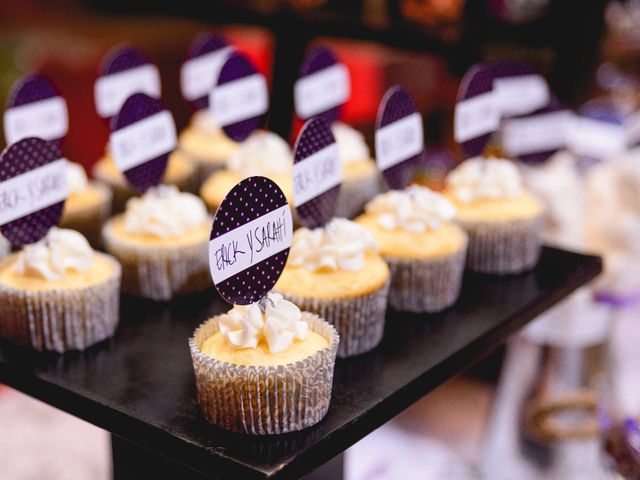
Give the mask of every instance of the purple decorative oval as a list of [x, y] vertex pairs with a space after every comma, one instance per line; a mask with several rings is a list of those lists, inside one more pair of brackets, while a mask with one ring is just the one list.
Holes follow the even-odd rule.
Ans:
[[294, 149], [293, 184], [293, 197], [300, 223], [309, 228], [315, 228], [323, 226], [334, 217], [342, 179], [342, 166], [337, 145], [329, 124], [321, 118], [314, 118], [305, 123], [298, 136]]
[[209, 260], [211, 273], [214, 284], [222, 297], [232, 304], [244, 305], [256, 302], [272, 289], [284, 268], [289, 252], [293, 231], [291, 211], [284, 194], [274, 182], [266, 177], [254, 176], [241, 181], [228, 193], [216, 212], [212, 227], [209, 246]]
[[155, 185], [161, 183], [168, 161], [169, 155], [175, 148], [177, 142], [175, 125], [172, 115], [165, 107], [162, 101], [142, 93], [136, 93], [127, 99], [118, 114], [113, 121], [113, 127], [110, 139], [110, 147], [117, 166], [123, 173], [131, 185], [138, 191], [143, 192]]
[[210, 93], [209, 104], [213, 116], [230, 138], [238, 142], [245, 140], [252, 132], [262, 126], [268, 107], [268, 92], [265, 78], [255, 67], [251, 61], [242, 53], [234, 52], [227, 59], [221, 69], [216, 85]]
[[424, 137], [422, 119], [410, 94], [405, 88], [397, 85], [387, 90], [379, 106], [376, 123], [376, 136], [375, 140], [376, 154], [376, 160], [379, 169], [382, 173], [389, 188], [396, 189], [403, 189], [410, 183], [423, 158], [424, 152]]
[[0, 155], [0, 200], [2, 204], [0, 211], [0, 232], [15, 245], [23, 245], [36, 242], [44, 237], [52, 226], [56, 225], [61, 217], [67, 193], [66, 174], [66, 160], [62, 159], [60, 151], [56, 143], [32, 137], [18, 141], [6, 148]]
[[38, 137], [55, 143], [60, 146], [68, 130], [68, 111], [66, 102], [55, 85], [45, 76], [38, 74], [32, 74], [19, 79], [14, 85], [10, 93], [4, 118], [4, 132], [6, 141], [9, 145], [27, 137]]

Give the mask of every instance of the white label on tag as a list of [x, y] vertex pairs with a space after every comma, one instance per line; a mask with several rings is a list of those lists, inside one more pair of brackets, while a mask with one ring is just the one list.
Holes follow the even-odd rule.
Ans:
[[233, 47], [225, 47], [220, 49], [186, 61], [182, 66], [180, 73], [181, 90], [184, 98], [191, 100], [208, 96], [216, 84], [221, 69], [230, 53], [233, 51]]
[[66, 172], [67, 160], [62, 158], [47, 164], [11, 178], [0, 183], [0, 226], [65, 200], [68, 194]]
[[600, 159], [604, 159], [622, 152], [626, 147], [626, 138], [624, 126], [620, 125], [579, 116], [573, 116], [567, 132], [567, 143], [570, 150], [576, 154]]
[[59, 139], [65, 136], [68, 130], [68, 115], [67, 104], [62, 97], [58, 96], [11, 108], [4, 112], [4, 125], [5, 139], [9, 145], [28, 137], [37, 137], [46, 140], [52, 140]]
[[509, 119], [504, 122], [502, 133], [502, 143], [507, 155], [517, 156], [556, 150], [566, 147], [567, 130], [571, 116], [569, 111], [564, 110], [536, 115], [530, 117]]
[[500, 112], [494, 91], [492, 91], [458, 102], [455, 107], [454, 118], [454, 134], [455, 140], [459, 143], [474, 139], [497, 130], [500, 122]]
[[291, 236], [292, 217], [289, 205], [285, 205], [258, 218], [209, 241], [209, 260], [211, 272], [215, 285], [290, 247], [292, 240]]
[[127, 98], [136, 93], [144, 93], [155, 98], [160, 98], [161, 94], [161, 85], [160, 76], [157, 67], [151, 64], [146, 64], [135, 68], [112, 74], [100, 77], [96, 82], [94, 90], [96, 109], [99, 115], [103, 118], [107, 118], [117, 114]]
[[342, 64], [339, 63], [332, 66], [307, 76], [299, 79], [295, 84], [294, 89], [294, 96], [296, 113], [299, 118], [307, 119], [341, 105], [347, 102], [350, 96], [350, 80], [347, 68]]
[[627, 146], [630, 147], [637, 146], [640, 141], [640, 112], [634, 112], [627, 117], [625, 121], [625, 132]]
[[298, 162], [293, 165], [293, 196], [296, 207], [303, 204], [340, 184], [342, 176], [342, 168], [337, 143], [333, 143], [314, 153], [302, 161]]
[[170, 111], [164, 110], [112, 133], [110, 139], [110, 147], [117, 166], [123, 172], [161, 155], [169, 153], [175, 149], [177, 141], [174, 121]]
[[375, 136], [375, 147], [377, 164], [381, 172], [401, 162], [422, 152], [424, 146], [422, 120], [421, 115], [417, 112], [414, 113], [381, 128], [376, 131]]
[[539, 109], [547, 105], [550, 99], [549, 89], [547, 83], [542, 76], [535, 74], [500, 78], [495, 79], [493, 85], [500, 111], [503, 116], [513, 116], [527, 114]]
[[262, 74], [258, 73], [215, 87], [210, 94], [209, 105], [212, 113], [217, 122], [223, 127], [247, 119], [259, 116], [265, 113], [268, 108], [268, 95], [266, 81]]

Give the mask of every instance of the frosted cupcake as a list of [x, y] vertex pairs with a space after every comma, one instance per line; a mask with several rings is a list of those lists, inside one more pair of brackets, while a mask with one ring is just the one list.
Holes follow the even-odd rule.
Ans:
[[39, 350], [53, 350], [59, 352], [70, 350], [82, 350], [113, 335], [119, 320], [119, 290], [121, 275], [120, 265], [112, 257], [94, 251], [82, 234], [72, 230], [52, 228], [45, 238], [0, 261], [0, 335], [20, 344], [29, 346]]
[[119, 260], [123, 269], [122, 292], [156, 300], [170, 300], [176, 295], [202, 291], [211, 285], [208, 269], [208, 243], [211, 220], [202, 201], [193, 194], [181, 192], [173, 185], [162, 185], [151, 189], [142, 196], [130, 199], [123, 214], [117, 215], [107, 222], [103, 229], [103, 239], [106, 250]]
[[377, 168], [362, 134], [344, 123], [336, 122], [332, 124], [332, 132], [335, 138], [342, 163], [342, 183], [340, 195], [336, 209], [336, 216], [350, 218], [362, 212], [364, 205], [379, 192], [380, 181]]
[[349, 220], [336, 218], [323, 227], [314, 229], [302, 228], [295, 231], [288, 261], [274, 289], [306, 311], [313, 312], [336, 327], [341, 339], [337, 355], [344, 357], [356, 355], [369, 351], [379, 344], [383, 335], [390, 276], [388, 267], [378, 252], [378, 247], [372, 235], [359, 225]]
[[[123, 211], [128, 200], [138, 194], [128, 183], [123, 175], [116, 165], [111, 155], [108, 153], [94, 165], [92, 172], [94, 177], [97, 181], [106, 185], [111, 189], [113, 196], [112, 209], [113, 213], [119, 213]], [[197, 188], [196, 168], [192, 162], [183, 154], [178, 151], [171, 153], [164, 176], [163, 183], [174, 185], [181, 191], [196, 192]]]
[[447, 199], [423, 186], [411, 186], [404, 190], [393, 190], [377, 196], [365, 206], [365, 213], [357, 218], [357, 222], [373, 234], [380, 246], [380, 251], [390, 268], [392, 280], [388, 303], [396, 310], [416, 312], [438, 312], [450, 306], [458, 299], [461, 286], [467, 247], [467, 234], [454, 223], [456, 209]]
[[226, 136], [207, 108], [194, 113], [189, 126], [180, 134], [178, 144], [179, 150], [196, 165], [198, 172], [198, 185], [202, 184], [212, 173], [226, 167], [228, 159], [237, 149], [239, 144]]
[[60, 224], [62, 228], [77, 230], [84, 235], [92, 246], [97, 248], [101, 243], [101, 233], [102, 225], [110, 215], [112, 198], [111, 191], [104, 185], [88, 181], [84, 168], [79, 164], [68, 162], [67, 167], [67, 181], [69, 192], [64, 208], [63, 214]]
[[318, 423], [326, 414], [330, 402], [334, 367], [339, 338], [334, 328], [314, 314], [302, 311], [295, 305], [276, 294], [270, 292], [262, 308], [256, 303], [245, 306], [236, 306], [227, 313], [213, 317], [198, 328], [189, 342], [195, 371], [198, 401], [207, 420], [217, 426], [232, 431], [255, 434], [279, 434], [303, 429]]
[[512, 162], [494, 157], [486, 158], [475, 157], [465, 161], [447, 175], [445, 194], [457, 207], [457, 221], [468, 234], [469, 240], [467, 267], [478, 272], [496, 274], [515, 274], [531, 269], [537, 262], [540, 254], [542, 234], [544, 223], [544, 212], [541, 203], [525, 190], [520, 173]]

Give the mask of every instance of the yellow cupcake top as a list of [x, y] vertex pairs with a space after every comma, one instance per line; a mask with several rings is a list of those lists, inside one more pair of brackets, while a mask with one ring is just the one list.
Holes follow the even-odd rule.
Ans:
[[228, 169], [246, 177], [256, 175], [262, 175], [267, 177], [290, 174], [293, 163], [293, 155], [290, 147], [287, 142], [276, 134], [268, 131], [256, 131], [249, 136], [229, 158], [228, 163]]
[[182, 150], [189, 155], [195, 157], [196, 159], [215, 162], [220, 161], [226, 161], [230, 155], [237, 150], [239, 144], [227, 137], [209, 111], [205, 109], [197, 112], [193, 115], [189, 127], [180, 134], [179, 141], [179, 145]]

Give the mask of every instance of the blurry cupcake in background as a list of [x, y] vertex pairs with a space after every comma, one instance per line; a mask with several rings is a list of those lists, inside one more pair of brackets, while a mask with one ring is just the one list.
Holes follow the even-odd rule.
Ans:
[[4, 236], [0, 235], [0, 258], [2, 258], [9, 254], [11, 251], [11, 244]]

